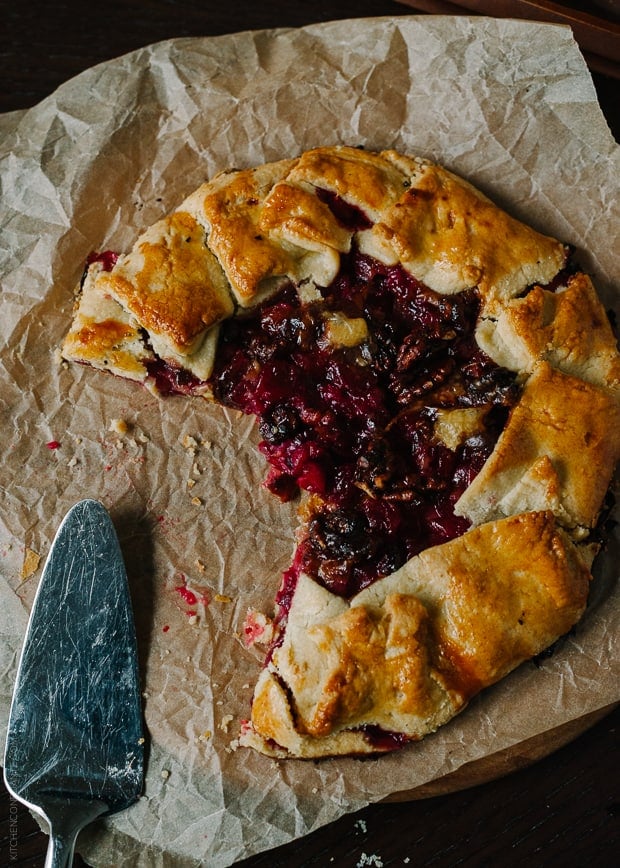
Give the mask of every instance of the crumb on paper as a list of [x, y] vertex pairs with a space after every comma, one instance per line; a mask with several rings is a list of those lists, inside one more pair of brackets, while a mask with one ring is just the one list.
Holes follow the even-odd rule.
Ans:
[[202, 499], [197, 496], [195, 496], [191, 498], [191, 503], [196, 506], [201, 506], [203, 502], [202, 503]]
[[171, 772], [167, 769], [163, 769], [161, 772], [161, 777], [163, 780], [167, 780], [170, 776]]
[[248, 611], [244, 620], [243, 629], [244, 642], [247, 648], [257, 644], [269, 644], [273, 638], [274, 626], [272, 620], [263, 613], [253, 609]]
[[193, 436], [189, 435], [185, 435], [185, 436], [182, 442], [183, 447], [188, 450], [194, 450], [198, 448], [199, 444], [197, 440]]
[[193, 476], [198, 477], [202, 476], [202, 472], [196, 462], [194, 462], [192, 466], [192, 470], [191, 471]]
[[141, 745], [145, 743], [145, 739], [144, 737], [140, 737], [138, 740], [138, 744]]
[[198, 624], [199, 619], [197, 614], [196, 614], [191, 613], [188, 617], [188, 623], [193, 626], [194, 625]]
[[125, 419], [119, 418], [113, 418], [110, 422], [108, 431], [115, 433], [122, 437], [126, 435], [129, 430], [129, 426]]
[[203, 742], [211, 740], [212, 734], [211, 730], [205, 730], [205, 731], [201, 733], [198, 737], [198, 741]]
[[196, 484], [196, 480], [191, 478], [187, 480], [187, 488], [189, 489], [193, 488]]
[[201, 560], [197, 559], [195, 563], [196, 568], [202, 573], [204, 573], [206, 569], [206, 568], [204, 564]]
[[218, 593], [219, 594], [215, 594], [214, 599], [216, 602], [225, 604], [233, 602], [233, 598], [227, 595]]
[[230, 725], [233, 720], [233, 714], [227, 714], [223, 716], [223, 717], [219, 727], [223, 732], [227, 733]]
[[361, 818], [354, 823], [355, 828], [365, 834], [367, 831], [367, 825], [365, 820]]
[[29, 548], [26, 548], [21, 571], [21, 579], [24, 580], [33, 576], [36, 572], [40, 564], [41, 556], [36, 552]]
[[73, 456], [67, 463], [67, 467], [71, 468], [75, 467], [79, 462], [77, 457]]

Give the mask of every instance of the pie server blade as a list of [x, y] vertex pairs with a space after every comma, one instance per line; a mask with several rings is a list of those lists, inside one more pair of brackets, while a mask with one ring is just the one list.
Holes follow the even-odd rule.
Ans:
[[10, 713], [4, 760], [4, 779], [10, 794], [49, 821], [50, 831], [46, 868], [71, 865], [78, 830], [97, 817], [126, 809], [139, 798], [143, 787], [144, 756], [141, 704], [134, 623], [125, 568], [114, 526], [105, 508], [93, 499], [78, 502], [66, 515], [53, 542], [34, 601], [18, 669]]

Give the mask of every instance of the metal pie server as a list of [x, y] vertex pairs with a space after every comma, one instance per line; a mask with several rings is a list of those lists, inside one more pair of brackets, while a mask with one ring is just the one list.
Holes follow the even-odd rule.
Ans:
[[51, 832], [45, 868], [71, 866], [77, 833], [92, 820], [127, 808], [139, 798], [143, 787], [144, 755], [141, 704], [134, 623], [125, 568], [114, 526], [105, 508], [95, 500], [77, 502], [63, 520], [46, 561], [29, 620], [12, 700], [4, 761], [4, 777], [9, 793], [48, 820]]

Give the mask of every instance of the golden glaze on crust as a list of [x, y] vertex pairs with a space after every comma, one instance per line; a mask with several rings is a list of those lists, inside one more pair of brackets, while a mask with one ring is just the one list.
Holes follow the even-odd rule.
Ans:
[[466, 182], [440, 167], [428, 164], [422, 172], [416, 163], [416, 174], [400, 199], [384, 212], [372, 228], [359, 234], [360, 248], [381, 261], [391, 264], [399, 262], [417, 278], [439, 293], [451, 294], [477, 286], [482, 296], [485, 311], [491, 312], [535, 282], [548, 283], [565, 262], [566, 254], [564, 246], [554, 239], [544, 236], [509, 216]]
[[418, 739], [454, 717], [475, 693], [492, 684], [566, 633], [580, 617], [586, 605], [590, 575], [576, 548], [549, 512], [528, 513], [481, 526], [448, 543], [426, 550], [389, 577], [379, 580], [346, 603], [302, 575], [293, 601], [284, 640], [258, 684], [252, 712], [252, 727], [243, 740], [269, 753], [280, 748], [302, 758], [339, 753], [339, 741], [346, 736], [358, 752], [375, 752], [378, 747], [359, 730], [370, 725]]
[[194, 212], [205, 225], [208, 235], [208, 245], [219, 261], [228, 279], [231, 290], [241, 306], [246, 306], [262, 295], [261, 283], [275, 277], [283, 277], [291, 269], [292, 259], [279, 242], [275, 243], [261, 231], [260, 220], [264, 200], [275, 183], [283, 178], [292, 165], [292, 161], [284, 161], [250, 169], [220, 173], [210, 182], [204, 185], [185, 202], [186, 207]]
[[512, 300], [499, 311], [495, 320], [482, 319], [477, 330], [477, 340], [484, 350], [499, 364], [512, 370], [531, 373], [538, 362], [544, 360], [561, 371], [617, 393], [620, 389], [620, 361], [615, 338], [608, 318], [589, 277], [581, 272], [569, 278], [565, 287], [552, 292], [536, 286], [524, 297]]
[[205, 231], [192, 215], [184, 211], [177, 211], [167, 219], [158, 222], [143, 234], [130, 254], [120, 259], [111, 272], [102, 272], [98, 279], [101, 291], [106, 292], [119, 302], [151, 336], [159, 337], [174, 352], [184, 355], [191, 355], [202, 341], [208, 329], [233, 313], [234, 309], [225, 279], [218, 262], [205, 244]]
[[[283, 160], [254, 168], [221, 172], [188, 196], [178, 209], [145, 231], [129, 254], [122, 256], [112, 270], [97, 275], [99, 293], [117, 300], [136, 329], [145, 328], [155, 354], [206, 381], [212, 367], [218, 322], [234, 313], [235, 304], [243, 308], [257, 303], [289, 279], [308, 292], [307, 287], [329, 285], [337, 275], [341, 256], [354, 244], [386, 264], [399, 262], [415, 276], [442, 294], [478, 286], [487, 313], [522, 291], [531, 283], [549, 281], [565, 261], [565, 247], [508, 216], [468, 184], [441, 167], [391, 151], [374, 153], [344, 146], [313, 149], [292, 160]], [[316, 191], [327, 190], [359, 209], [372, 228], [355, 230], [342, 225]], [[80, 342], [73, 332], [66, 343], [66, 356], [79, 360]], [[98, 366], [94, 345], [80, 359]]]
[[107, 370], [119, 376], [143, 382], [147, 375], [146, 362], [154, 357], [144, 345], [139, 329], [123, 308], [102, 290], [96, 281], [102, 270], [100, 263], [94, 263], [88, 270], [75, 308], [72, 326], [64, 341], [62, 351], [66, 360], [82, 362], [102, 370]]
[[405, 166], [399, 166], [396, 160], [391, 159], [392, 152], [370, 153], [360, 149], [343, 147], [339, 148], [319, 148], [303, 153], [286, 180], [310, 189], [319, 188], [330, 191], [361, 210], [372, 222], [376, 222], [401, 196], [410, 183], [410, 177], [419, 165], [413, 161]]
[[456, 505], [455, 514], [466, 516], [475, 524], [524, 511], [545, 508], [552, 509], [561, 523], [571, 528], [593, 528], [609, 484], [611, 473], [620, 455], [620, 404], [607, 391], [554, 369], [546, 362], [539, 362], [527, 381], [519, 402], [514, 408], [491, 456]]

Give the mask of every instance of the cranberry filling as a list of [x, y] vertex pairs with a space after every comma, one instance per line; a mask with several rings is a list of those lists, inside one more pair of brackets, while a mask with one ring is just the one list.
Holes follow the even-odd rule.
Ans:
[[317, 187], [315, 188], [318, 199], [328, 205], [331, 211], [339, 222], [346, 228], [352, 231], [359, 231], [371, 228], [372, 222], [364, 213], [360, 208], [347, 202], [335, 193], [326, 189]]
[[[344, 259], [335, 283], [322, 290], [322, 304], [301, 305], [292, 284], [245, 316], [226, 321], [222, 327], [215, 369], [210, 382], [217, 401], [258, 417], [261, 449], [270, 466], [265, 485], [282, 500], [290, 500], [302, 489], [313, 495], [306, 506], [306, 531], [277, 600], [280, 613], [285, 617], [299, 571], [307, 572], [332, 591], [347, 598], [380, 577], [394, 571], [419, 551], [461, 535], [468, 527], [467, 521], [454, 515], [454, 504], [491, 452], [517, 394], [513, 373], [499, 367], [479, 349], [473, 337], [480, 303], [474, 290], [447, 297], [434, 293], [397, 266], [387, 267], [355, 251]], [[453, 451], [436, 437], [434, 425], [438, 409], [479, 407], [485, 424]], [[326, 338], [325, 311], [365, 320], [370, 336], [354, 347], [331, 345]]]
[[106, 250], [101, 252], [93, 252], [87, 257], [86, 264], [87, 267], [96, 262], [100, 263], [104, 271], [108, 272], [112, 270], [119, 257], [119, 254], [110, 250]]
[[146, 362], [146, 366], [149, 376], [153, 381], [158, 392], [162, 395], [166, 396], [178, 394], [185, 395], [192, 395], [197, 394], [204, 389], [205, 383], [188, 371], [177, 367], [158, 357]]

